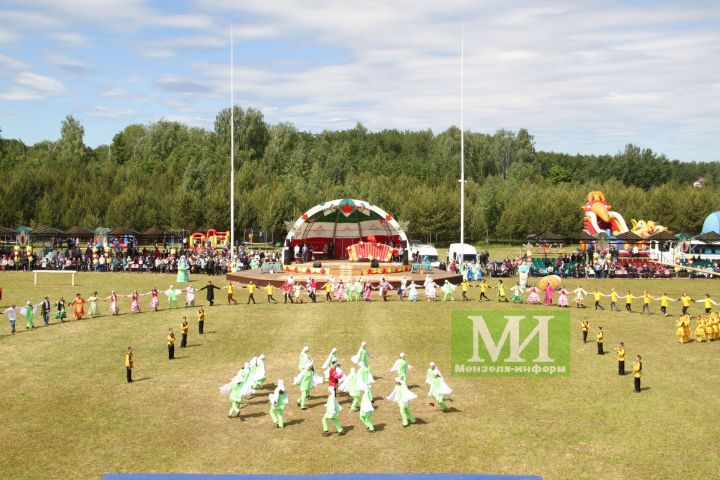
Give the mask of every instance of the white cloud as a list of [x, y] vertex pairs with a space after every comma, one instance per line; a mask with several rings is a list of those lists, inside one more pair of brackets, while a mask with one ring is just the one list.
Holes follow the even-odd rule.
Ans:
[[28, 66], [26, 63], [15, 58], [0, 53], [0, 63], [5, 69], [12, 70], [26, 69]]
[[[84, 24], [103, 25], [114, 30], [123, 31], [133, 31], [146, 27], [164, 27], [182, 29], [204, 29], [212, 26], [212, 18], [208, 15], [199, 13], [185, 14], [172, 14], [153, 7], [155, 2], [140, 0], [65, 0], [61, 1], [51, 0], [24, 0], [22, 6], [27, 9], [33, 8], [32, 16], [39, 18], [34, 12], [47, 12], [45, 18], [62, 18], [66, 24]], [[17, 14], [25, 14], [27, 11], [13, 12]]]
[[176, 110], [181, 111], [187, 112], [192, 111], [191, 106], [186, 102], [180, 100], [174, 99], [166, 99], [162, 101], [166, 105]]
[[6, 44], [13, 43], [19, 40], [21, 37], [20, 35], [4, 27], [0, 26], [0, 44]]
[[115, 119], [128, 116], [134, 113], [134, 110], [129, 108], [115, 108], [103, 106], [94, 106], [87, 114], [96, 118]]
[[90, 43], [89, 39], [84, 35], [77, 32], [70, 32], [57, 32], [48, 34], [49, 37], [53, 39], [69, 45], [76, 46], [85, 46]]
[[15, 77], [11, 86], [3, 92], [0, 92], [0, 98], [9, 101], [32, 100], [40, 99], [52, 96], [60, 95], [66, 92], [65, 86], [58, 80], [45, 76], [29, 72], [22, 72]]
[[83, 62], [61, 54], [51, 54], [46, 56], [47, 62], [67, 73], [78, 75], [86, 74], [91, 68]]

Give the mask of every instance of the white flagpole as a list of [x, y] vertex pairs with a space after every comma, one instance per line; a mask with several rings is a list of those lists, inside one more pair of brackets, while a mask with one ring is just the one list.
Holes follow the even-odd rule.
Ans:
[[461, 106], [461, 111], [460, 128], [461, 132], [460, 139], [461, 144], [460, 153], [460, 171], [461, 175], [460, 182], [460, 242], [461, 243], [460, 250], [460, 262], [464, 261], [464, 218], [465, 210], [464, 206], [465, 188], [464, 159], [464, 26], [461, 26]]
[[231, 24], [230, 35], [230, 110], [231, 114], [230, 125], [230, 141], [231, 145], [230, 154], [230, 252], [231, 266], [235, 259], [234, 244], [235, 246], [235, 235], [234, 188], [234, 71], [234, 56], [233, 33], [233, 27]]

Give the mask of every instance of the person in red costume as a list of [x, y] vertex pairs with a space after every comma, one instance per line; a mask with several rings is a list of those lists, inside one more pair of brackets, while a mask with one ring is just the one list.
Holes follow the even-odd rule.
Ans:
[[344, 376], [344, 374], [340, 367], [340, 362], [334, 361], [329, 371], [328, 378], [328, 383], [329, 387], [333, 389], [337, 394], [337, 386]]

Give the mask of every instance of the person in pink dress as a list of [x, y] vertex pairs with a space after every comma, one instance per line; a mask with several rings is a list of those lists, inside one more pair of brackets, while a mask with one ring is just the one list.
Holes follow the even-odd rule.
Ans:
[[372, 287], [370, 283], [370, 282], [365, 281], [363, 284], [362, 296], [363, 300], [367, 301], [371, 301]]
[[544, 305], [549, 306], [553, 304], [554, 289], [550, 283], [548, 283], [545, 287], [545, 295], [543, 301]]
[[153, 311], [158, 311], [159, 305], [159, 293], [157, 289], [153, 287], [150, 293], [151, 296], [150, 307]]
[[136, 290], [129, 295], [129, 297], [131, 300], [131, 312], [136, 313], [140, 313], [141, 308], [139, 300], [139, 296], [140, 296]]
[[558, 301], [558, 306], [563, 307], [567, 307], [569, 306], [569, 302], [567, 296], [569, 292], [563, 287], [560, 289], [560, 293]]
[[335, 288], [335, 294], [336, 300], [341, 301], [345, 300], [345, 286], [343, 280], [339, 280]]
[[527, 299], [528, 303], [533, 304], [538, 304], [540, 303], [540, 299], [537, 287], [536, 288], [533, 284], [529, 289], [530, 294], [529, 295]]

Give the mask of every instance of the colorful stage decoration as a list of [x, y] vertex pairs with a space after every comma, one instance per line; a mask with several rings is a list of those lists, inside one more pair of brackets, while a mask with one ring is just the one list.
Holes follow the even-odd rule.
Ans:
[[362, 242], [362, 241], [347, 247], [347, 256], [350, 261], [371, 260], [377, 260], [381, 262], [389, 262], [392, 258], [392, 251], [393, 247], [383, 244], [375, 242]]
[[345, 198], [332, 200], [315, 206], [304, 213], [297, 219], [289, 230], [286, 240], [286, 246], [292, 249], [296, 246], [307, 246], [312, 253], [312, 258], [332, 258], [343, 259], [349, 256], [348, 248], [362, 242], [390, 245], [390, 249], [401, 246], [405, 251], [409, 248], [408, 240], [403, 228], [395, 218], [381, 208], [366, 201]]
[[612, 235], [617, 235], [628, 231], [629, 230], [623, 217], [619, 212], [612, 211], [612, 207], [606, 200], [604, 193], [600, 191], [593, 191], [588, 194], [586, 204], [581, 207], [585, 214], [583, 219], [585, 232], [594, 236], [601, 232], [606, 232]]

